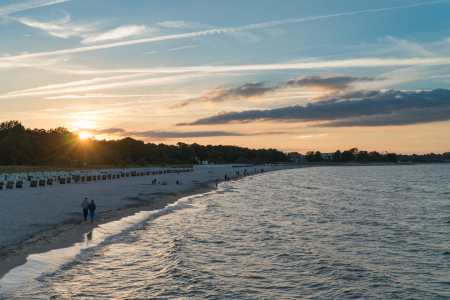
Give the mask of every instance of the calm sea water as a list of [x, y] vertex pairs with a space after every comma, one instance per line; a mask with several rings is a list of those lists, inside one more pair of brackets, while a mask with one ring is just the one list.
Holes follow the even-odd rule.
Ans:
[[222, 185], [219, 191], [182, 200], [170, 209], [153, 215], [149, 219], [130, 229], [115, 235], [99, 245], [85, 250], [72, 261], [52, 272], [41, 276], [29, 284], [2, 297], [25, 299], [69, 299], [73, 298], [138, 299], [357, 299], [450, 299], [450, 165], [331, 167], [309, 168], [267, 173]]

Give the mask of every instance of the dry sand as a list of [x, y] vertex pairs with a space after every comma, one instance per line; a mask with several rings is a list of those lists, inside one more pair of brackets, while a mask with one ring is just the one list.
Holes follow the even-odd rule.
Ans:
[[[97, 225], [117, 220], [143, 210], [159, 210], [183, 197], [206, 192], [215, 187], [214, 180], [223, 181], [226, 173], [232, 179], [242, 178], [244, 169], [249, 171], [251, 176], [256, 168], [234, 168], [230, 167], [216, 167], [209, 169], [197, 169], [193, 172], [174, 174], [168, 174], [131, 177], [123, 177], [119, 179], [65, 184], [33, 188], [29, 187], [29, 181], [24, 189], [4, 190], [0, 191], [0, 269], [0, 279], [12, 269], [25, 263], [28, 255], [35, 253], [43, 253], [52, 250], [71, 246], [84, 240], [86, 233], [91, 232]], [[84, 221], [81, 203], [85, 197], [95, 202], [97, 207], [94, 222]], [[291, 167], [271, 167], [257, 166], [257, 174], [262, 169], [269, 171], [284, 169]], [[160, 182], [166, 181], [168, 185], [152, 185], [151, 181], [156, 178]], [[176, 180], [181, 180], [182, 185], [175, 185]], [[240, 171], [240, 176], [236, 176], [236, 171]]]

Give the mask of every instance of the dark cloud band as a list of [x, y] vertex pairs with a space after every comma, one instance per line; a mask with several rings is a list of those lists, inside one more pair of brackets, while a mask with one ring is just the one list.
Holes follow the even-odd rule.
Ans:
[[450, 114], [442, 112], [450, 111], [450, 89], [436, 89], [431, 91], [404, 91], [394, 90], [386, 91], [352, 92], [340, 95], [331, 95], [329, 101], [324, 101], [265, 110], [254, 110], [239, 112], [222, 112], [206, 118], [199, 119], [193, 122], [176, 124], [177, 126], [194, 125], [226, 124], [235, 122], [240, 123], [259, 121], [302, 122], [323, 122], [313, 126], [331, 126], [335, 127], [348, 126], [375, 126], [415, 124], [419, 123], [450, 120]]
[[305, 76], [294, 79], [290, 79], [287, 83], [287, 85], [294, 85], [300, 87], [322, 90], [335, 91], [340, 90], [344, 90], [349, 89], [352, 83], [359, 82], [363, 82], [374, 81], [376, 78], [368, 77], [361, 77], [361, 78], [346, 76], [338, 76], [334, 77], [326, 76]]

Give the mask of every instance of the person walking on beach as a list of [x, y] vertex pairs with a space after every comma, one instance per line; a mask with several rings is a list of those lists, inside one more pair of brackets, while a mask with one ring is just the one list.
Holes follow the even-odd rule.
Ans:
[[219, 180], [218, 182], [218, 178], [217, 180], [216, 178], [215, 183], [216, 188], [217, 188]]
[[88, 198], [85, 198], [81, 205], [83, 210], [84, 218], [85, 221], [87, 221], [88, 209], [89, 203], [87, 199]]
[[90, 213], [91, 219], [91, 221], [92, 223], [95, 216], [95, 212], [96, 206], [94, 203], [94, 200], [92, 200], [90, 204], [89, 203], [88, 208]]

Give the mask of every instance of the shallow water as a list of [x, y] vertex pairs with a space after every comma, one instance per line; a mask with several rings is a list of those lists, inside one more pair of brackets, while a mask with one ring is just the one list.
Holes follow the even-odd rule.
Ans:
[[417, 166], [339, 167], [309, 168], [267, 173], [222, 185], [218, 192], [183, 199], [171, 209], [151, 214], [146, 221], [109, 238], [104, 242], [84, 250], [74, 259], [54, 271], [43, 275], [13, 292], [3, 293], [4, 298], [35, 299], [106, 298], [147, 299], [198, 298], [225, 299], [297, 299], [450, 299], [450, 248], [449, 244], [450, 222], [450, 165]]

